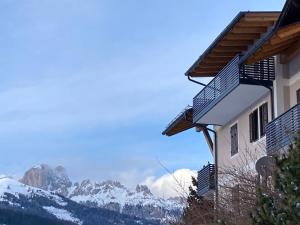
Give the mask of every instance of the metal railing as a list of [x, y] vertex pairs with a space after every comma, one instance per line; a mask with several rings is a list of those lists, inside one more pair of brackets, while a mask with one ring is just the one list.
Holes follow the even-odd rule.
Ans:
[[205, 194], [210, 190], [214, 190], [215, 188], [215, 165], [213, 164], [209, 164], [205, 166], [199, 171], [198, 172], [198, 181], [197, 192], [199, 196], [203, 196]]
[[240, 84], [245, 84], [266, 85], [272, 85], [272, 82], [275, 78], [275, 74], [274, 57], [266, 59], [252, 65], [244, 65], [240, 66], [239, 62], [241, 55], [237, 55], [220, 71], [216, 77], [212, 80], [194, 97], [193, 102], [193, 118], [194, 122], [196, 122], [229, 93]]
[[296, 133], [300, 131], [300, 103], [299, 103], [266, 125], [266, 142], [267, 154], [269, 155], [273, 155], [277, 153], [285, 147], [293, 143], [295, 136]]

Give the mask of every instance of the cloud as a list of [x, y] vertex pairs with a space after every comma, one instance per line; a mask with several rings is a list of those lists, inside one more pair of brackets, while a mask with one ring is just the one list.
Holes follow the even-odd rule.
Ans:
[[179, 169], [170, 174], [166, 174], [158, 178], [156, 178], [152, 176], [147, 178], [144, 183], [145, 184], [149, 187], [153, 194], [160, 197], [165, 198], [173, 197], [184, 196], [188, 193], [188, 189], [191, 184], [191, 176], [197, 176], [197, 172], [189, 169]]

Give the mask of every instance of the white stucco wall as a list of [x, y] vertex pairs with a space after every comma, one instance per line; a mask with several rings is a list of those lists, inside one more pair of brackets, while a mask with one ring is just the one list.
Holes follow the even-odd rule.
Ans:
[[[266, 102], [268, 102], [268, 116], [269, 122], [271, 119], [271, 113], [270, 94], [268, 94], [259, 100], [254, 104], [248, 107], [247, 109], [234, 119], [225, 125], [221, 127], [214, 127], [217, 132], [218, 161], [219, 167], [221, 170], [225, 168], [247, 166], [244, 164], [253, 164], [252, 167], [254, 167], [255, 161], [266, 154], [265, 145], [265, 137], [259, 138], [256, 142], [250, 143], [249, 124], [249, 116], [253, 111]], [[238, 130], [239, 152], [233, 156], [231, 156], [231, 142], [230, 129], [236, 122], [238, 125]]]
[[289, 91], [290, 105], [288, 106], [292, 107], [297, 104], [297, 98], [296, 93], [299, 88], [300, 90], [300, 55], [299, 55], [296, 57], [288, 64], [289, 68], [289, 84], [288, 82], [289, 87]]

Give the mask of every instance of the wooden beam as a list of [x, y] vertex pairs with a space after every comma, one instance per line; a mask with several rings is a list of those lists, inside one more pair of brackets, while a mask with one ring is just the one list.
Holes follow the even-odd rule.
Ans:
[[203, 133], [206, 141], [210, 150], [212, 155], [214, 155], [214, 145], [211, 137], [207, 129], [208, 128], [203, 128]]
[[240, 22], [238, 24], [239, 27], [269, 27], [273, 25], [275, 23], [272, 21], [268, 21], [262, 22], [256, 23], [258, 22], [250, 22], [244, 21], [243, 17]]
[[247, 12], [245, 15], [245, 17], [273, 17], [278, 18], [280, 16], [280, 12]]
[[231, 40], [222, 40], [219, 45], [222, 46], [228, 46], [232, 47], [239, 46], [247, 46], [253, 44], [253, 40], [241, 40], [237, 41]]
[[237, 34], [239, 35], [232, 33], [228, 33], [230, 34], [226, 35], [224, 39], [227, 40], [235, 40], [239, 41], [246, 40], [255, 40], [259, 38], [260, 36], [260, 34]]
[[292, 40], [288, 40], [290, 41], [284, 41], [286, 42], [279, 43], [275, 45], [273, 45], [269, 43], [268, 43], [264, 45], [263, 44], [262, 50], [265, 51], [272, 51], [274, 49], [278, 49], [284, 46], [287, 46], [292, 44], [296, 41]]
[[276, 34], [270, 39], [270, 43], [273, 45], [283, 42], [283, 41], [292, 40], [296, 41], [299, 40], [300, 34], [298, 33], [282, 38], [281, 38]]
[[274, 22], [278, 20], [278, 16], [255, 16], [245, 15], [244, 20], [244, 21], [249, 22]]
[[233, 53], [231, 54], [235, 53], [237, 54], [237, 53], [247, 50], [248, 47], [246, 46], [241, 46], [229, 47], [225, 47], [220, 46], [216, 47], [213, 51], [213, 53], [217, 53], [215, 52], [222, 53], [220, 52], [225, 53]]
[[288, 46], [283, 46], [279, 48], [275, 48], [271, 50], [267, 51], [261, 50], [256, 53], [246, 61], [246, 64], [252, 64], [266, 58], [271, 57], [275, 55], [279, 54], [284, 51], [287, 47]]
[[266, 32], [267, 30], [267, 28], [263, 27], [239, 27], [237, 26], [233, 28], [231, 32], [237, 34], [261, 34]]
[[209, 61], [222, 62], [226, 61], [227, 62], [231, 60], [232, 58], [232, 56], [213, 56], [209, 55], [203, 62]]
[[300, 22], [293, 24], [283, 28], [278, 31], [277, 34], [280, 38], [282, 38], [295, 34], [300, 32]]
[[222, 64], [226, 63], [232, 59], [230, 58], [211, 58], [207, 59], [207, 57], [205, 60], [200, 63], [200, 65], [215, 65]]
[[285, 51], [281, 54], [280, 59], [281, 64], [285, 64], [287, 63], [299, 54], [300, 54], [300, 39], [299, 41], [292, 45]]
[[213, 52], [209, 54], [209, 57], [213, 57], [224, 58], [232, 58], [237, 55], [236, 54], [235, 52], [226, 52], [228, 53], [220, 52], [222, 53], [218, 52]]
[[201, 71], [195, 71], [195, 70], [189, 74], [193, 77], [215, 77], [218, 72], [219, 71], [203, 71], [199, 72]]
[[203, 70], [201, 69], [205, 70], [209, 69], [210, 70], [219, 70], [223, 68], [226, 64], [220, 65], [221, 64], [209, 65], [203, 65], [201, 64], [195, 68], [198, 68], [196, 69]]
[[211, 58], [206, 58], [198, 65], [217, 65], [221, 63], [226, 63], [228, 60], [225, 58], [213, 58], [209, 57]]

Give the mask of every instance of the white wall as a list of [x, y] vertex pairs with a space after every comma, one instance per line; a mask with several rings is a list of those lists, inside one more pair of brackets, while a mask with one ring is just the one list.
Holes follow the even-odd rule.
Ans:
[[[254, 167], [255, 161], [266, 154], [265, 145], [266, 147], [265, 137], [259, 139], [255, 143], [250, 143], [249, 124], [249, 116], [253, 111], [266, 102], [268, 103], [269, 122], [271, 119], [271, 113], [270, 94], [266, 94], [268, 95], [259, 100], [254, 104], [248, 107], [249, 108], [234, 119], [225, 125], [221, 127], [214, 127], [217, 132], [218, 163], [220, 170], [231, 167], [235, 167], [246, 166], [245, 164], [253, 164], [249, 166]], [[231, 157], [231, 148], [230, 129], [236, 122], [238, 125], [239, 152], [235, 155]]]
[[279, 57], [276, 57], [276, 79], [274, 83], [275, 114], [275, 118], [276, 117], [282, 114], [292, 107], [297, 103], [296, 95], [296, 91], [300, 88], [300, 54], [294, 58], [287, 64], [280, 64]]

